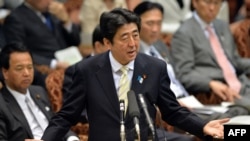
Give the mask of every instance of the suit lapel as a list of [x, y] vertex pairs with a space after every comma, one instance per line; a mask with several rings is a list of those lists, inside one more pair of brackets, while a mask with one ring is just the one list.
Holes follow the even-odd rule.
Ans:
[[[50, 31], [50, 30], [47, 26], [35, 12], [23, 4], [22, 7], [23, 11], [27, 17], [31, 17], [27, 19], [30, 19], [28, 20], [32, 19], [32, 20], [31, 22], [38, 27], [44, 29], [42, 30], [46, 30], [52, 34], [53, 34], [53, 31]], [[53, 18], [53, 16], [51, 16], [51, 20], [53, 27], [55, 23], [55, 22]]]
[[30, 90], [30, 94], [33, 100], [36, 104], [46, 117], [47, 119], [51, 119], [50, 118], [52, 115], [49, 114], [50, 110], [49, 106], [44, 104], [42, 101], [42, 96], [40, 95], [43, 95], [39, 93], [31, 88], [28, 90]]
[[113, 78], [109, 56], [109, 52], [106, 53], [106, 54], [102, 56], [101, 60], [106, 60], [105, 62], [101, 62], [99, 65], [100, 69], [96, 74], [97, 77], [104, 90], [104, 92], [109, 100], [118, 116], [120, 116], [119, 103], [118, 96], [115, 88], [115, 84]]
[[216, 33], [219, 41], [220, 41], [221, 45], [222, 48], [224, 52], [227, 57], [228, 60], [230, 60], [228, 61], [232, 63], [233, 62], [230, 57], [231, 57], [230, 52], [230, 50], [228, 50], [226, 45], [225, 42], [224, 38], [224, 34], [222, 30], [216, 21], [214, 22], [213, 22]]
[[31, 131], [28, 123], [25, 117], [25, 116], [16, 100], [10, 93], [7, 89], [8, 88], [3, 88], [3, 92], [2, 92], [4, 100], [5, 100], [7, 105], [10, 110], [10, 112], [14, 117], [18, 122], [19, 120], [20, 125], [25, 128], [28, 135], [33, 138], [33, 135]]
[[[194, 43], [197, 39], [198, 43], [203, 43], [199, 45], [201, 46], [200, 47], [211, 55], [212, 60], [216, 63], [217, 63], [217, 60], [214, 58], [216, 58], [211, 46], [209, 40], [204, 33], [203, 29], [200, 26], [200, 24], [196, 21], [194, 17], [192, 17], [193, 24], [192, 22], [191, 25], [193, 28], [193, 34], [195, 35], [194, 38]], [[198, 26], [201, 28], [197, 28], [196, 28], [196, 26]]]
[[134, 91], [137, 96], [141, 92], [144, 87], [146, 83], [145, 83], [147, 79], [146, 79], [149, 74], [147, 71], [148, 70], [147, 67], [146, 62], [141, 58], [141, 54], [139, 53], [136, 58], [135, 60], [134, 67], [134, 71], [132, 79], [132, 83], [131, 90], [135, 90]]

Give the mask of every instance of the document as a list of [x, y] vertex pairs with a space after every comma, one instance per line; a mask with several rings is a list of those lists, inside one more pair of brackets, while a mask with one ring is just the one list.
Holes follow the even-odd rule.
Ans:
[[71, 65], [72, 65], [78, 62], [83, 58], [78, 48], [79, 47], [73, 46], [72, 46], [67, 48], [66, 48], [55, 52], [55, 56], [58, 61], [66, 62]]
[[179, 98], [178, 101], [180, 101], [186, 105], [194, 111], [192, 112], [195, 112], [203, 114], [213, 114], [215, 112], [224, 113], [229, 110], [227, 106], [219, 105], [204, 105], [197, 100], [193, 95], [189, 95], [191, 96], [182, 97], [184, 98]]
[[250, 125], [250, 115], [241, 115], [239, 116], [238, 116], [230, 118], [230, 121], [225, 124], [234, 125]]

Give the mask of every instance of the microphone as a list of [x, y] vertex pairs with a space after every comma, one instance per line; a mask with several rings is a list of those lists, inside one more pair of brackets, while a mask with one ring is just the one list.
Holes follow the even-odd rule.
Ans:
[[121, 124], [120, 127], [120, 133], [121, 141], [125, 141], [126, 140], [125, 135], [125, 127], [124, 123], [125, 123], [124, 119], [125, 105], [124, 100], [120, 100], [120, 121], [121, 119], [120, 124]]
[[129, 116], [133, 117], [134, 122], [135, 126], [135, 129], [138, 136], [138, 139], [140, 139], [140, 131], [139, 122], [140, 112], [138, 106], [138, 105], [135, 94], [133, 90], [129, 90], [131, 91], [128, 91], [127, 95], [128, 99], [128, 110]]
[[148, 123], [150, 129], [152, 133], [153, 139], [154, 141], [155, 139], [155, 129], [151, 118], [148, 111], [146, 102], [145, 101], [143, 94], [138, 94], [140, 103], [141, 103], [141, 105], [146, 116], [146, 119]]
[[[153, 96], [148, 93], [146, 93], [146, 97], [149, 101], [154, 107], [158, 113], [160, 113], [160, 111], [157, 105], [155, 104], [156, 102], [153, 97]], [[159, 122], [161, 130], [163, 135], [164, 141], [167, 141], [166, 135], [163, 129], [164, 129], [162, 122], [161, 115], [159, 114], [158, 119], [160, 123]]]

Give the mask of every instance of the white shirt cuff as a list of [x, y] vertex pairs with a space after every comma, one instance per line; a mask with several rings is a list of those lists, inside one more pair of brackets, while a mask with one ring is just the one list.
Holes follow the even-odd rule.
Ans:
[[80, 139], [78, 137], [74, 136], [69, 136], [67, 139], [67, 141], [80, 141]]
[[52, 59], [50, 64], [50, 68], [55, 69], [57, 64], [57, 60], [56, 59]]

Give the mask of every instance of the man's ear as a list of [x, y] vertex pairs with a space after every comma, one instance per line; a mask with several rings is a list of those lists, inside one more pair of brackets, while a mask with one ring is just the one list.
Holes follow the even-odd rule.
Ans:
[[109, 46], [110, 48], [111, 44], [111, 43], [109, 39], [105, 38], [103, 38], [103, 42], [105, 46]]
[[4, 68], [1, 69], [4, 81], [6, 79], [8, 79], [8, 74], [7, 76], [8, 70]]

